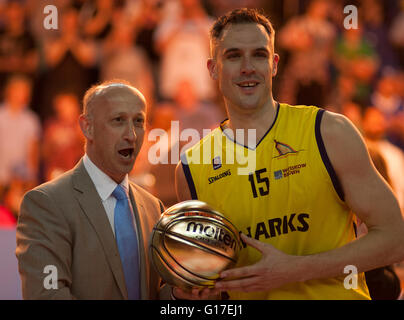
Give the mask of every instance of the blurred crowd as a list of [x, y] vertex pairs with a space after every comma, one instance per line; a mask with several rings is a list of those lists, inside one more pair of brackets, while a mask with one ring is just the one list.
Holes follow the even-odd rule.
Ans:
[[[179, 129], [194, 128], [203, 136], [203, 129], [215, 128], [225, 116], [223, 102], [214, 83], [209, 77], [206, 66], [209, 50], [208, 34], [214, 18], [238, 6], [260, 8], [272, 19], [276, 32], [275, 47], [281, 57], [279, 72], [274, 83], [274, 96], [277, 101], [293, 104], [316, 105], [348, 116], [365, 137], [376, 165], [387, 178], [404, 209], [404, 0], [398, 0], [292, 0], [276, 1], [252, 0], [41, 0], [0, 1], [0, 224], [15, 223], [22, 195], [30, 188], [54, 178], [73, 167], [82, 156], [84, 140], [77, 123], [84, 91], [101, 80], [120, 78], [129, 81], [143, 93], [148, 102], [147, 131], [157, 128], [164, 129], [170, 142], [172, 121], [179, 121]], [[149, 141], [146, 134], [144, 146], [130, 177], [162, 199], [167, 207], [176, 202], [173, 185], [175, 164], [160, 165], [151, 163], [147, 153], [156, 141]], [[345, 5], [355, 5], [358, 9], [359, 29], [344, 29]], [[58, 28], [49, 30], [44, 27], [44, 7], [52, 3], [58, 10]], [[168, 147], [159, 151], [171, 159], [173, 151]], [[178, 148], [185, 146], [190, 141], [180, 141]]]

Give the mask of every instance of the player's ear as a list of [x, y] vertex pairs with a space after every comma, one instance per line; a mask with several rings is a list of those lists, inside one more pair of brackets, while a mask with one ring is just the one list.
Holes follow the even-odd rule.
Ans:
[[278, 64], [280, 59], [279, 55], [275, 53], [273, 59], [272, 71], [272, 75], [273, 77], [276, 76], [278, 69]]
[[207, 62], [207, 66], [210, 75], [213, 80], [217, 80], [217, 67], [216, 60], [212, 58], [209, 58]]

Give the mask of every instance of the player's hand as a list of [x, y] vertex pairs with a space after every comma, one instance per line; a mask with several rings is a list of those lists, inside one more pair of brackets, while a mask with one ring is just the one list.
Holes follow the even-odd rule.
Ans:
[[216, 289], [212, 288], [213, 289], [207, 288], [205, 289], [193, 288], [192, 291], [187, 291], [180, 289], [182, 288], [174, 287], [173, 290], [173, 295], [175, 299], [180, 300], [215, 300], [220, 298], [220, 291]]
[[[262, 257], [260, 261], [252, 265], [244, 267], [226, 270], [222, 272], [220, 276], [223, 280], [217, 282], [215, 288], [221, 291], [232, 291], [251, 292], [268, 291], [279, 287], [288, 283], [298, 281], [299, 277], [297, 272], [298, 268], [298, 262], [299, 256], [293, 256], [284, 253], [270, 245], [248, 237], [241, 233], [242, 240], [248, 245], [253, 247], [262, 253]], [[235, 279], [233, 280], [225, 280], [227, 279]]]

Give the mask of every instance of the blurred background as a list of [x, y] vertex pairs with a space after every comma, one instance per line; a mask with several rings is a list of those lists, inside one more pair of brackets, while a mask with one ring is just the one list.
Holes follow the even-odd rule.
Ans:
[[[215, 18], [232, 9], [239, 7], [260, 8], [272, 21], [276, 32], [275, 49], [280, 55], [279, 71], [274, 83], [274, 98], [282, 103], [314, 105], [347, 115], [366, 139], [376, 166], [392, 187], [403, 210], [404, 199], [404, 0], [173, 0], [16, 0], [12, 1], [0, 0], [0, 281], [0, 299], [20, 299], [19, 282], [15, 256], [15, 226], [22, 197], [26, 191], [39, 184], [50, 180], [72, 168], [83, 155], [84, 140], [76, 121], [81, 111], [81, 100], [86, 89], [100, 81], [116, 78], [128, 80], [144, 94], [148, 102], [147, 131], [160, 127], [170, 133], [171, 121], [179, 121], [180, 129], [194, 128], [202, 135], [202, 130], [216, 127], [225, 117], [223, 102], [214, 83], [209, 77], [206, 66], [209, 50], [208, 32]], [[148, 160], [148, 151], [155, 142], [146, 139], [130, 178], [161, 199], [167, 207], [177, 202], [173, 186], [175, 165], [153, 165]], [[58, 10], [58, 30], [44, 29], [44, 7], [52, 3]], [[359, 29], [344, 29], [345, 5], [355, 5], [358, 10]], [[171, 149], [164, 150], [170, 159]], [[180, 142], [179, 148], [188, 142]]]

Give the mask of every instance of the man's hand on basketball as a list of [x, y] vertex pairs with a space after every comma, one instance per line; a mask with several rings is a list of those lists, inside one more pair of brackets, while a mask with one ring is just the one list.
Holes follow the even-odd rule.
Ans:
[[297, 260], [302, 257], [289, 255], [282, 252], [270, 245], [248, 237], [242, 234], [242, 240], [248, 245], [253, 247], [262, 253], [262, 257], [260, 261], [252, 265], [244, 267], [226, 270], [221, 273], [223, 280], [217, 282], [215, 288], [221, 291], [230, 291], [253, 292], [266, 291], [277, 288], [288, 283], [298, 281], [297, 268]]

